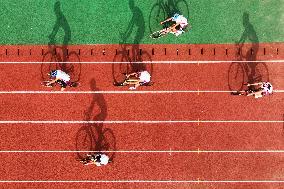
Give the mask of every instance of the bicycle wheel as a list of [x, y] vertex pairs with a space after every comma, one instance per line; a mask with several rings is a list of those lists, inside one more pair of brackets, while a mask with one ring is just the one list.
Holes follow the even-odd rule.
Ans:
[[115, 156], [116, 146], [116, 139], [114, 134], [112, 130], [108, 128], [106, 128], [105, 130], [104, 128], [103, 135], [103, 140], [101, 146], [101, 151], [111, 151], [106, 153], [110, 158], [110, 159], [112, 162]]
[[115, 56], [113, 60], [112, 68], [112, 72], [114, 84], [118, 84], [124, 82], [125, 78], [125, 74], [129, 74], [131, 70], [130, 67], [130, 61], [129, 57], [126, 56], [128, 55], [124, 55], [123, 52], [121, 52], [116, 55]]
[[268, 68], [266, 64], [262, 62], [263, 63], [257, 63], [256, 67], [255, 68], [255, 74], [254, 78], [255, 82], [268, 82], [269, 80], [269, 73]]
[[67, 59], [68, 62], [60, 64], [62, 65], [62, 67], [63, 71], [70, 75], [71, 81], [74, 82], [78, 82], [80, 80], [81, 74], [81, 64], [79, 55], [75, 52], [73, 51], [69, 53]]
[[186, 18], [189, 19], [189, 8], [188, 3], [184, 0], [177, 0], [175, 4], [174, 11], [174, 13], [176, 13], [180, 15], [182, 15]]
[[79, 159], [85, 158], [88, 153], [89, 152], [79, 152], [82, 151], [89, 151], [93, 150], [93, 141], [92, 136], [88, 129], [89, 126], [82, 126], [84, 127], [80, 128], [76, 135], [76, 147], [77, 155]]
[[165, 20], [166, 19], [165, 15], [165, 11], [163, 6], [161, 6], [163, 5], [159, 3], [155, 3], [150, 12], [149, 19], [149, 27], [150, 33], [154, 33], [153, 32], [161, 30], [163, 28], [160, 23], [160, 22]]
[[57, 61], [56, 62], [56, 57], [54, 56], [52, 52], [48, 52], [43, 55], [43, 57], [41, 67], [41, 76], [43, 81], [46, 81], [50, 79], [50, 76], [46, 74], [50, 73], [51, 70], [57, 70], [58, 68], [58, 64], [56, 63]]
[[234, 62], [229, 66], [228, 75], [228, 85], [230, 90], [233, 91], [241, 91], [243, 88], [245, 73], [242, 66], [242, 63], [238, 63]]

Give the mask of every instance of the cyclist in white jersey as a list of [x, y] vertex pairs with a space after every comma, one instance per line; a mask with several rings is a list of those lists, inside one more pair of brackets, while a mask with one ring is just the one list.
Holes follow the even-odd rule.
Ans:
[[70, 83], [70, 76], [68, 74], [61, 70], [52, 70], [49, 74], [52, 79], [52, 80], [45, 85], [49, 86], [53, 84], [56, 83], [57, 83], [61, 85], [61, 91], [64, 91], [66, 88]]
[[168, 28], [169, 31], [170, 29], [170, 33], [172, 33], [177, 36], [178, 36], [185, 32], [184, 31], [188, 25], [188, 21], [187, 20], [183, 15], [175, 14], [174, 15], [174, 16], [165, 20], [160, 23], [161, 25], [167, 22], [173, 21], [174, 23], [173, 25]]
[[258, 82], [260, 83], [248, 84], [246, 85], [249, 86], [258, 86], [258, 87], [255, 92], [249, 93], [247, 93], [247, 96], [255, 96], [253, 97], [258, 98], [269, 95], [273, 93], [273, 87], [271, 83], [267, 82]]

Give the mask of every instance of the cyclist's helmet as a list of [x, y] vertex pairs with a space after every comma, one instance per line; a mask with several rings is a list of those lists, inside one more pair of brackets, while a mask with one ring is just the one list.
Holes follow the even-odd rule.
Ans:
[[51, 78], [52, 77], [56, 77], [57, 73], [57, 70], [52, 70], [50, 73]]
[[266, 89], [267, 93], [272, 94], [273, 88], [272, 84], [268, 82], [264, 82], [263, 85], [264, 88]]

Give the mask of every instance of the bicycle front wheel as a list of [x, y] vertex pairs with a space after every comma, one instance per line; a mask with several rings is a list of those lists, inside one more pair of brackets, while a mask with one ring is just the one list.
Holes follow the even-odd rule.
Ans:
[[85, 152], [93, 150], [93, 139], [88, 127], [90, 126], [84, 126], [78, 130], [76, 137], [76, 147], [77, 155], [79, 159], [85, 158], [86, 156], [89, 152]]
[[166, 19], [165, 16], [165, 11], [163, 7], [160, 3], [156, 3], [152, 8], [149, 16], [149, 25], [150, 33], [154, 33], [153, 32], [161, 30], [163, 28], [160, 23], [160, 22], [165, 20]]
[[238, 63], [234, 62], [230, 65], [228, 72], [228, 85], [230, 90], [233, 91], [241, 91], [243, 88], [245, 73], [242, 66], [242, 63]]
[[186, 18], [189, 19], [189, 6], [187, 2], [188, 1], [182, 0], [177, 0], [176, 3], [176, 7], [173, 9], [175, 9], [174, 12], [180, 15], [182, 15]]

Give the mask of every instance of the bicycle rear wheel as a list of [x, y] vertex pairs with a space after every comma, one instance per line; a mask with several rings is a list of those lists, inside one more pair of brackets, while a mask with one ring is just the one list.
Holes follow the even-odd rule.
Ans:
[[230, 90], [233, 91], [241, 91], [243, 88], [245, 73], [242, 66], [242, 63], [238, 63], [234, 62], [229, 66], [228, 75], [228, 85]]
[[46, 81], [50, 79], [50, 75], [49, 77], [48, 73], [53, 70], [57, 70], [58, 69], [58, 65], [56, 59], [56, 58], [53, 54], [52, 52], [48, 52], [43, 55], [43, 57], [41, 67], [41, 76], [43, 81]]
[[76, 135], [76, 149], [78, 158], [81, 159], [85, 158], [87, 156], [88, 152], [83, 152], [85, 151], [89, 151], [93, 150], [93, 139], [90, 132], [88, 130], [88, 126], [84, 126], [80, 128]]
[[179, 13], [177, 14], [182, 15], [186, 18], [189, 19], [189, 7], [187, 1], [183, 0], [177, 0], [176, 5], [174, 12], [175, 13]]
[[149, 25], [150, 33], [154, 33], [152, 32], [160, 30], [163, 28], [161, 24], [160, 23], [160, 22], [165, 20], [166, 19], [165, 15], [165, 11], [163, 7], [160, 3], [155, 3], [150, 12], [149, 19]]
[[268, 82], [269, 80], [269, 73], [267, 65], [265, 63], [261, 62], [262, 63], [257, 63], [257, 65], [255, 67], [255, 76], [254, 78], [255, 82]]

